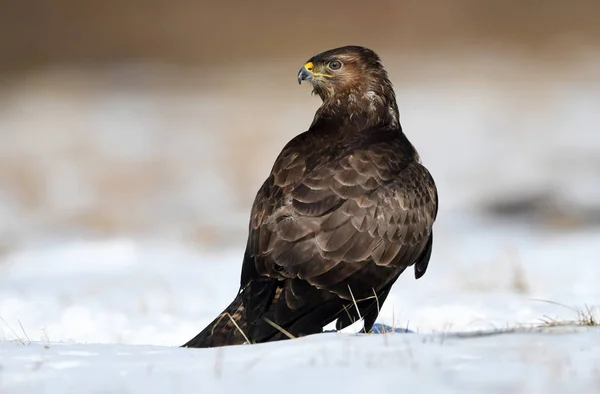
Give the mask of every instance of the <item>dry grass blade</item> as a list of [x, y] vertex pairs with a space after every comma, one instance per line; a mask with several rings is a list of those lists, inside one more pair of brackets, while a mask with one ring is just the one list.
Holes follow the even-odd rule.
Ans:
[[579, 321], [581, 325], [588, 326], [599, 326], [600, 322], [594, 313], [593, 306], [592, 308], [587, 305], [586, 304], [584, 312], [583, 310], [578, 312], [579, 317], [578, 321]]
[[233, 317], [227, 312], [225, 312], [225, 316], [227, 316], [231, 321], [236, 328], [242, 335], [248, 344], [250, 344], [252, 343], [244, 332], [239, 326]]
[[347, 315], [349, 319], [352, 323], [353, 325], [355, 322], [355, 321], [353, 317], [350, 313], [347, 307], [346, 306], [345, 304], [343, 307], [343, 308]]
[[348, 286], [349, 292], [351, 296], [352, 300], [357, 311], [358, 317], [359, 315], [359, 320], [362, 320], [362, 317], [359, 308], [357, 304], [357, 302], [349, 285]]
[[[211, 329], [211, 335], [214, 335], [215, 331], [215, 329], [221, 321], [222, 319], [228, 315], [229, 314], [225, 312], [223, 313], [222, 313], [213, 325]], [[231, 317], [230, 318], [231, 320]]]
[[18, 342], [22, 344], [23, 345], [25, 345], [24, 341], [19, 337], [19, 336], [5, 320], [0, 316], [0, 320], [4, 323], [13, 334]]
[[269, 324], [278, 330], [285, 335], [290, 339], [295, 339], [296, 337], [280, 326], [275, 323], [269, 319], [265, 317], [262, 318]]
[[561, 325], [561, 322], [556, 319], [551, 317], [547, 315], [543, 315], [543, 317], [539, 319], [541, 323], [541, 326], [546, 327], [552, 327]]
[[577, 320], [561, 320], [544, 315], [541, 321], [541, 327], [550, 327], [573, 326], [595, 327], [600, 326], [600, 320], [596, 316], [594, 312], [594, 308], [586, 305], [584, 310], [579, 310], [557, 303], [549, 301], [550, 303], [565, 307], [576, 312], [577, 314]]
[[48, 336], [47, 329], [45, 328], [43, 328], [42, 331], [45, 339], [47, 343], [50, 343], [49, 334]]
[[573, 311], [575, 312], [579, 312], [578, 310], [574, 308], [564, 304], [557, 302], [549, 300], [533, 298], [530, 299], [533, 301], [535, 301], [542, 302], [555, 305], [560, 306]]
[[[372, 288], [372, 289], [374, 296], [368, 298], [374, 298], [376, 301], [376, 305], [378, 314], [378, 316], [381, 311], [381, 307], [378, 296], [374, 288]], [[383, 327], [378, 330], [382, 330], [378, 332], [384, 334], [388, 333], [387, 327], [384, 325], [381, 326]], [[371, 333], [373, 330], [374, 329], [371, 329]]]
[[372, 288], [372, 289], [376, 302], [378, 314], [379, 314], [381, 310], [379, 301], [378, 296], [374, 288]]
[[24, 329], [24, 328], [21, 322], [20, 321], [19, 319], [18, 322], [20, 326], [22, 331], [27, 339], [30, 345], [32, 342], [28, 336], [28, 335]]

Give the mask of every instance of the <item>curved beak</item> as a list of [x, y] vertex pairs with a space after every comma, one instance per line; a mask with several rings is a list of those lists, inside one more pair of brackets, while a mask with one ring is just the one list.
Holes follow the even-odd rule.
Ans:
[[298, 74], [298, 83], [301, 84], [303, 80], [304, 81], [308, 81], [312, 80], [313, 76], [313, 72], [314, 67], [312, 62], [307, 62], [301, 69]]

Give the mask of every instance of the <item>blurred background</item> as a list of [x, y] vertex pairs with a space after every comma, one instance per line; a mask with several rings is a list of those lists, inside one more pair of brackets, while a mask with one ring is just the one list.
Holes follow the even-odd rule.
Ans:
[[[480, 234], [500, 234], [484, 248], [517, 248], [523, 234], [596, 234], [600, 220], [600, 2], [592, 0], [476, 0], [294, 1], [205, 1], [107, 0], [100, 2], [73, 0], [0, 0], [0, 253], [8, 262], [15, 251], [76, 240], [123, 239], [168, 242], [199, 250], [233, 249], [231, 283], [235, 288], [252, 200], [284, 143], [307, 128], [319, 103], [306, 86], [297, 86], [296, 73], [309, 57], [326, 49], [351, 44], [369, 46], [381, 56], [396, 88], [403, 127], [438, 183], [441, 203], [438, 227], [437, 267], [462, 258], [455, 248], [478, 248]], [[477, 275], [467, 287], [495, 286], [495, 276], [482, 286]], [[50, 260], [41, 258], [31, 265], [31, 275]], [[514, 283], [510, 289], [526, 292], [532, 285]], [[72, 260], [77, 264], [85, 262], [85, 253]], [[100, 264], [112, 259], [103, 255]], [[589, 259], [598, 263], [598, 253]]]
[[583, 225], [589, 222], [600, 223], [600, 109], [600, 3], [594, 1], [407, 0], [366, 3], [361, 1], [295, 2], [266, 1], [242, 2], [108, 0], [103, 2], [3, 0], [0, 4], [0, 243], [2, 251], [37, 238], [72, 236], [158, 236], [211, 246], [244, 241], [249, 206], [277, 154], [289, 139], [307, 128], [319, 103], [304, 86], [298, 87], [294, 77], [305, 60], [324, 49], [350, 44], [369, 46], [381, 55], [398, 93], [404, 128], [440, 184], [442, 219], [446, 210], [466, 209], [501, 215], [533, 215], [548, 225]]

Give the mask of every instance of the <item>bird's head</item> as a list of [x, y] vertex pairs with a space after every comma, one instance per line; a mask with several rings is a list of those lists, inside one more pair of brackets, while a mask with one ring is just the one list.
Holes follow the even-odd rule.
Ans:
[[360, 46], [347, 46], [326, 51], [311, 57], [300, 70], [298, 74], [298, 82], [307, 81], [312, 84], [314, 92], [325, 101], [338, 95], [354, 91], [358, 93], [363, 93], [369, 90], [371, 86], [387, 81], [387, 75], [377, 54], [371, 50]]
[[326, 114], [335, 114], [339, 116], [346, 114], [348, 119], [363, 120], [365, 125], [381, 122], [387, 122], [395, 125], [398, 124], [398, 110], [392, 85], [378, 55], [370, 49], [358, 46], [346, 46], [323, 52], [310, 58], [298, 73], [298, 82], [307, 81], [311, 83], [315, 94], [319, 95], [324, 104], [316, 114], [315, 121]]

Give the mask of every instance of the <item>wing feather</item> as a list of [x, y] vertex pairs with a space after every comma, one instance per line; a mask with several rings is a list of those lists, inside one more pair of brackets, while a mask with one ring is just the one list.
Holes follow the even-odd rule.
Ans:
[[[433, 180], [426, 169], [417, 162], [398, 163], [393, 149], [375, 147], [350, 151], [307, 172], [307, 158], [287, 152], [274, 167], [272, 176], [259, 191], [253, 212], [250, 238], [257, 237], [259, 241], [250, 243], [258, 249], [250, 253], [261, 258], [256, 264], [257, 271], [283, 279], [303, 278], [315, 287], [329, 289], [347, 281], [359, 271], [368, 276], [362, 279], [366, 284], [369, 276], [378, 278], [377, 291], [387, 284], [387, 280], [415, 263], [427, 244], [437, 210], [437, 196]], [[348, 293], [338, 287], [335, 293], [348, 298]], [[378, 274], [382, 267], [390, 267], [390, 272]], [[276, 203], [269, 205], [260, 201], [272, 201], [277, 193]]]

